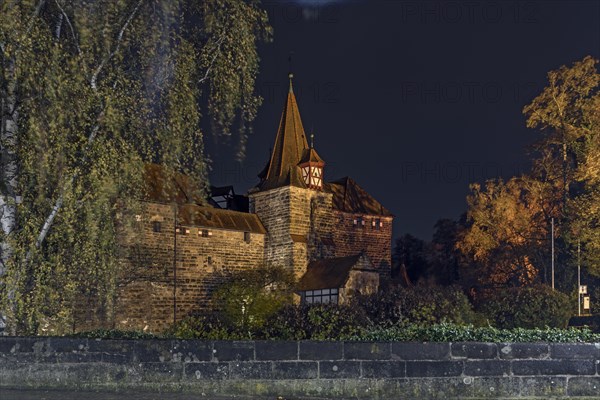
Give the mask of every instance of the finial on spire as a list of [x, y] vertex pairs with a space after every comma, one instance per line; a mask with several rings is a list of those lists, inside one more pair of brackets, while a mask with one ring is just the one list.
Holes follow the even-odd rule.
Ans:
[[314, 133], [311, 133], [310, 137], [311, 139], [311, 146], [309, 147], [314, 148], [314, 137], [315, 137]]
[[292, 93], [293, 93], [292, 80], [294, 76], [293, 72], [292, 71], [292, 58], [293, 52], [290, 52], [288, 57], [289, 69], [288, 77], [290, 81], [289, 88], [289, 92]]

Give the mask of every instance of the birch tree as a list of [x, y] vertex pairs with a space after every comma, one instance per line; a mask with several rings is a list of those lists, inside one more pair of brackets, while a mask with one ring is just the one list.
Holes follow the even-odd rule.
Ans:
[[[73, 309], [81, 304], [82, 297], [99, 302], [107, 314], [116, 283], [119, 255], [118, 228], [131, 222], [122, 210], [135, 210], [143, 196], [142, 170], [145, 162], [162, 163], [168, 171], [185, 173], [197, 182], [200, 192], [206, 184], [206, 166], [203, 145], [203, 118], [210, 120], [216, 134], [230, 135], [232, 123], [244, 128], [253, 120], [261, 100], [253, 92], [258, 67], [257, 42], [270, 36], [267, 20], [257, 1], [229, 0], [188, 1], [144, 0], [99, 0], [92, 2], [80, 0], [41, 0], [37, 1], [7, 1], [0, 4], [0, 77], [2, 114], [1, 135], [0, 215], [2, 226], [0, 241], [0, 304], [12, 333], [61, 333], [73, 327]], [[242, 147], [247, 135], [242, 128], [239, 141]]]

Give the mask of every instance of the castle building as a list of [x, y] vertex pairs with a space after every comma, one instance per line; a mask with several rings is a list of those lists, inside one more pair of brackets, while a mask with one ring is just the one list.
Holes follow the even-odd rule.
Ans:
[[376, 292], [389, 281], [391, 268], [391, 244], [393, 215], [349, 177], [326, 182], [327, 163], [307, 141], [290, 76], [290, 85], [271, 155], [264, 169], [259, 175], [260, 181], [246, 196], [236, 195], [232, 187], [213, 188], [209, 201], [197, 201], [190, 192], [185, 177], [179, 176], [169, 193], [164, 193], [164, 179], [158, 166], [148, 165], [149, 198], [140, 221], [141, 238], [131, 247], [136, 249], [126, 262], [139, 264], [142, 268], [119, 288], [115, 310], [115, 327], [145, 329], [160, 331], [179, 319], [210, 304], [210, 294], [223, 280], [226, 272], [266, 266], [277, 266], [292, 269], [298, 280], [297, 293], [299, 301], [307, 303], [346, 303], [355, 293], [368, 294]]

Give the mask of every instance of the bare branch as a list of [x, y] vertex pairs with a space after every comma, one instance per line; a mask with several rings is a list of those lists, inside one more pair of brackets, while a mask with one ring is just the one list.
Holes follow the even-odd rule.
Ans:
[[220, 51], [221, 45], [224, 39], [225, 35], [225, 33], [224, 32], [218, 40], [217, 39], [216, 45], [215, 54], [214, 54], [204, 75], [198, 82], [198, 83], [202, 83], [207, 79], [209, 74]]
[[29, 20], [29, 22], [25, 33], [26, 35], [30, 33], [30, 32], [33, 27], [35, 19], [39, 14], [45, 2], [45, 0], [40, 0], [36, 7], [35, 8]]
[[90, 84], [93, 90], [97, 90], [97, 80], [99, 75], [105, 66], [115, 55], [118, 51], [120, 47], [124, 33], [136, 14], [144, 0], [139, 0], [135, 7], [121, 28], [118, 34], [116, 39], [116, 43], [114, 49], [102, 60], [100, 64], [96, 69], [90, 80]]
[[76, 35], [72, 24], [69, 17], [58, 0], [54, 0], [57, 6], [61, 12], [64, 17], [64, 18], [68, 25], [72, 35], [77, 51], [78, 54], [81, 55], [81, 50], [79, 44], [78, 39]]

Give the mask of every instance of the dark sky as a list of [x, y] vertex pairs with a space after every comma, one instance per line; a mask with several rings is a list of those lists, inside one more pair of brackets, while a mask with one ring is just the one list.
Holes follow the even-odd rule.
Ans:
[[244, 193], [257, 182], [256, 174], [263, 168], [274, 140], [287, 89], [288, 53], [293, 50], [294, 86], [307, 135], [314, 128], [316, 149], [326, 162], [325, 172], [327, 181], [349, 175], [395, 214], [394, 237], [407, 233], [430, 240], [434, 223], [440, 218], [458, 218], [465, 210], [469, 183], [499, 177], [509, 177], [527, 169], [527, 148], [540, 134], [526, 128], [522, 110], [545, 86], [548, 71], [590, 55], [600, 59], [600, 1], [383, 1], [298, 1], [292, 2], [265, 2], [274, 30], [274, 42], [260, 45], [261, 67], [257, 87], [264, 100], [248, 144], [247, 157], [241, 165], [234, 161], [232, 146], [212, 144], [208, 146], [213, 162], [212, 183], [218, 185], [233, 184], [237, 193]]

